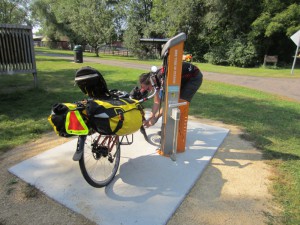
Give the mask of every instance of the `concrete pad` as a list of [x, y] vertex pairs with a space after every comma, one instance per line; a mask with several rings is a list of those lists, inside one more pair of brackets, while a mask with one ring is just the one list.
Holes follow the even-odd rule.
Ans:
[[[99, 189], [89, 186], [82, 176], [77, 162], [71, 161], [76, 147], [76, 140], [71, 141], [40, 154], [11, 167], [9, 171], [37, 188], [58, 202], [90, 219], [98, 224], [105, 225], [119, 224], [126, 225], [138, 224], [145, 225], [155, 225], [166, 224], [170, 218], [204, 170], [230, 130], [207, 125], [194, 121], [188, 121], [187, 148], [185, 152], [178, 154], [175, 162], [169, 158], [161, 156], [156, 153], [157, 146], [147, 143], [140, 132], [135, 133], [133, 145], [121, 146], [121, 159], [119, 171], [110, 185]], [[146, 130], [153, 141], [159, 138], [156, 134], [160, 128], [160, 124]]]

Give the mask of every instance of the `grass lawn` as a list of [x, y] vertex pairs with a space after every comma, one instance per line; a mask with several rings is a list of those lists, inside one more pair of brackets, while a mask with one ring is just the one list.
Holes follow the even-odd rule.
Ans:
[[[262, 150], [267, 161], [274, 166], [275, 175], [274, 180], [274, 197], [285, 208], [282, 216], [283, 224], [300, 225], [300, 114], [300, 103], [293, 101], [287, 101], [275, 96], [254, 90], [216, 82], [206, 81], [191, 103], [190, 114], [197, 117], [208, 118], [222, 121], [229, 124], [237, 125], [243, 128], [245, 132], [244, 138], [254, 143], [256, 147]], [[33, 90], [33, 77], [29, 74], [0, 76], [0, 100], [1, 104], [0, 113], [0, 153], [33, 139], [39, 138], [41, 134], [52, 130], [47, 120], [52, 104], [59, 102], [73, 102], [85, 98], [78, 87], [74, 86], [74, 73], [80, 67], [88, 65], [98, 69], [104, 76], [110, 89], [117, 89], [129, 91], [137, 84], [137, 78], [141, 71], [136, 69], [131, 69], [88, 63], [76, 64], [66, 60], [40, 55], [36, 57], [38, 70], [39, 88]], [[261, 69], [266, 70], [274, 71], [269, 69]]]
[[[244, 76], [245, 75], [250, 76], [271, 77], [300, 78], [300, 66], [298, 61], [295, 67], [293, 75], [291, 75], [291, 71], [292, 65], [283, 68], [281, 67], [276, 67], [269, 65], [265, 67], [249, 68], [240, 68], [228, 66], [218, 66], [207, 63], [193, 63], [198, 65], [201, 70], [202, 71], [220, 73], [238, 75]], [[107, 55], [100, 54], [100, 58], [109, 60], [110, 59], [116, 59], [122, 61], [133, 61], [137, 63], [152, 65], [160, 65], [162, 61], [160, 60], [145, 60], [141, 61], [134, 57], [119, 56]], [[38, 52], [57, 54], [62, 54], [72, 56], [74, 55], [74, 52], [69, 50], [55, 50], [42, 47], [38, 47], [35, 49], [37, 53]], [[85, 57], [96, 57], [94, 53], [84, 52], [83, 55]]]

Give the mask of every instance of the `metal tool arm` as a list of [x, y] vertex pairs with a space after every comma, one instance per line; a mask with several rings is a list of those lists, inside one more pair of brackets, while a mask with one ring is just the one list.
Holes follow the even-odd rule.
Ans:
[[142, 103], [154, 97], [159, 88], [155, 83], [153, 80], [154, 79], [154, 75], [153, 75], [151, 76], [150, 77], [150, 81], [152, 86], [154, 90], [152, 94], [149, 96], [145, 98], [139, 100], [139, 103]]

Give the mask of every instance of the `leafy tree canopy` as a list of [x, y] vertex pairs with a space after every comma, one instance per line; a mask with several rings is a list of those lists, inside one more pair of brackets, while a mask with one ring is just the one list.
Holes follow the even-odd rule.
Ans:
[[49, 36], [54, 38], [62, 34], [66, 35], [75, 43], [88, 43], [96, 49], [102, 44], [118, 39], [122, 39], [128, 48], [137, 54], [152, 54], [151, 46], [147, 46], [140, 43], [140, 38], [168, 38], [184, 31], [188, 36], [185, 46], [185, 50], [193, 55], [194, 59], [210, 61], [217, 64], [247, 66], [252, 66], [261, 63], [265, 54], [274, 54], [279, 55], [279, 60], [283, 62], [290, 62], [295, 47], [289, 37], [300, 28], [300, 7], [299, 0], [265, 0], [261, 1], [253, 0], [246, 1], [242, 0], [34, 0], [32, 6], [33, 14], [43, 25]]
[[28, 25], [32, 26], [32, 21], [30, 20], [29, 9], [28, 11], [29, 4], [28, 0], [0, 0], [0, 23], [7, 24], [11, 24]]

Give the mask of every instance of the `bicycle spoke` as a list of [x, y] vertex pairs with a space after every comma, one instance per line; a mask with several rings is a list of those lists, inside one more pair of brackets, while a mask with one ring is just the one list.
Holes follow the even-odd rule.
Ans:
[[91, 185], [95, 187], [101, 187], [105, 186], [111, 182], [117, 172], [120, 160], [120, 148], [117, 136], [109, 136], [101, 135], [96, 133], [96, 134], [87, 137], [85, 140], [83, 156], [79, 162], [82, 173], [87, 182]]

